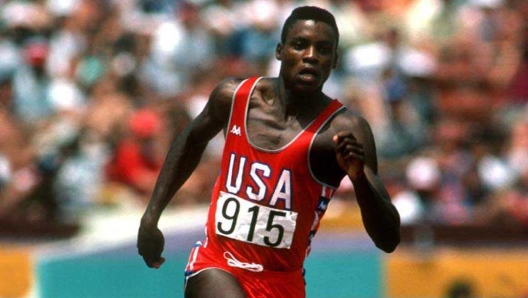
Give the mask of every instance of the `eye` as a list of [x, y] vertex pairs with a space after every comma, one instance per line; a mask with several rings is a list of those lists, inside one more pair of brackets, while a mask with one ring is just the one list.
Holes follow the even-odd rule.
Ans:
[[328, 45], [324, 44], [326, 45], [320, 45], [318, 48], [318, 52], [323, 55], [331, 54], [333, 50], [333, 49], [332, 45]]
[[301, 50], [305, 48], [307, 43], [305, 40], [299, 39], [294, 39], [291, 44], [292, 46], [295, 50]]

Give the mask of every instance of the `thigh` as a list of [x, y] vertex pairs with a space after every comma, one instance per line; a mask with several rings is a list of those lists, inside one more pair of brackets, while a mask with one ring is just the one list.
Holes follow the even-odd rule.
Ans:
[[243, 274], [238, 276], [241, 284], [243, 284], [246, 293], [248, 297], [257, 298], [302, 298], [306, 297], [305, 284], [302, 273], [297, 276], [278, 274], [271, 276], [257, 278], [252, 274], [245, 275]]
[[203, 271], [189, 278], [186, 283], [185, 292], [185, 298], [217, 298], [221, 297], [238, 298], [245, 298], [247, 297], [238, 280], [231, 274], [223, 270], [212, 268]]

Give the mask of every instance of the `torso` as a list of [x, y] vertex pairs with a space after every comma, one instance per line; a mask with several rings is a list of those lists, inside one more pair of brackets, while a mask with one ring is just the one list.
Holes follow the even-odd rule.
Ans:
[[[270, 80], [266, 78], [256, 81], [253, 77], [244, 82], [236, 92], [227, 126], [221, 170], [213, 190], [208, 218], [207, 231], [208, 238], [206, 246], [210, 249], [210, 258], [224, 260], [226, 252], [232, 254], [234, 258], [248, 264], [261, 264], [265, 270], [289, 272], [301, 270], [305, 258], [309, 252], [311, 240], [317, 231], [321, 220], [335, 191], [336, 187], [318, 179], [312, 171], [312, 163], [308, 163], [316, 133], [335, 115], [343, 110], [340, 102], [328, 99], [324, 101], [306, 117], [284, 117], [284, 105], [278, 101], [283, 99], [268, 88]], [[336, 164], [331, 140], [322, 138], [316, 144], [317, 150], [333, 150], [316, 154], [331, 156]], [[230, 264], [223, 268], [230, 270]]]
[[[254, 146], [267, 150], [279, 150], [288, 144], [308, 126], [331, 101], [331, 98], [325, 96], [315, 103], [306, 102], [298, 104], [306, 104], [304, 111], [310, 111], [299, 116], [285, 116], [287, 113], [283, 98], [278, 87], [277, 78], [263, 78], [257, 85], [251, 96], [247, 121], [248, 136], [250, 141]], [[332, 138], [335, 133], [331, 120], [326, 126], [316, 137], [312, 146], [310, 164], [316, 177], [327, 184], [337, 186], [344, 175], [335, 162], [334, 145]]]

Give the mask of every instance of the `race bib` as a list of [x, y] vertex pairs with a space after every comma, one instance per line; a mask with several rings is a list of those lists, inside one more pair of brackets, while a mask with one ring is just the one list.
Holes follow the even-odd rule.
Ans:
[[220, 196], [217, 202], [215, 220], [216, 234], [238, 240], [263, 246], [278, 248], [290, 248], [292, 243], [293, 236], [296, 226], [297, 212], [276, 209], [256, 204], [226, 192], [220, 192]]

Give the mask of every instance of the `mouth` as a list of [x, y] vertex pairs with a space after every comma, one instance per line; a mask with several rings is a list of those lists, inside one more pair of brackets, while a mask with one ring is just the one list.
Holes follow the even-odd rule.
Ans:
[[316, 81], [319, 76], [319, 75], [318, 71], [314, 68], [310, 67], [304, 67], [298, 74], [299, 78], [303, 81], [310, 82]]

